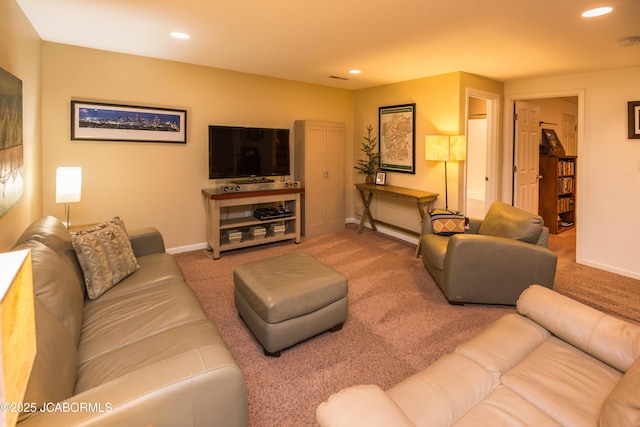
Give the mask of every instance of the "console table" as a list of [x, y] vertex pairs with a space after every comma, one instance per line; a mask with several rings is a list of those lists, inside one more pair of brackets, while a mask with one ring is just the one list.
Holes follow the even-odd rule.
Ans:
[[[377, 231], [376, 225], [376, 221], [371, 214], [370, 207], [374, 194], [392, 197], [398, 199], [408, 200], [416, 203], [420, 217], [420, 221], [423, 221], [425, 216], [425, 204], [428, 211], [432, 202], [437, 199], [439, 193], [435, 193], [387, 185], [363, 184], [355, 184], [364, 205], [364, 210], [357, 231], [358, 234], [362, 232], [366, 219], [368, 219], [373, 231]], [[380, 223], [405, 231], [414, 232], [395, 225], [378, 221]], [[416, 257], [419, 256], [421, 232], [420, 234], [416, 250]]]
[[[217, 189], [202, 189], [202, 195], [206, 198], [207, 220], [207, 243], [213, 252], [213, 259], [219, 259], [221, 251], [246, 247], [278, 241], [291, 239], [300, 244], [301, 233], [300, 222], [300, 194], [305, 192], [303, 188], [291, 188], [259, 191], [233, 192], [221, 192]], [[221, 209], [236, 206], [243, 206], [248, 211], [253, 211], [254, 207], [259, 204], [284, 205], [292, 212], [292, 216], [264, 220], [260, 220], [254, 217], [252, 212], [250, 217], [230, 218], [222, 218]], [[250, 230], [252, 226], [263, 226], [267, 227], [271, 224], [283, 224], [285, 228], [284, 234], [276, 234], [268, 229], [266, 236], [258, 238], [251, 235]], [[222, 234], [221, 230], [237, 230], [242, 232], [243, 236], [240, 241], [231, 242], [227, 236]]]

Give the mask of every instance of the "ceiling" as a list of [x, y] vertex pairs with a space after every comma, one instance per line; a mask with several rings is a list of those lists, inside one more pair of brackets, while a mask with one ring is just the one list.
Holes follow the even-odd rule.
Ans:
[[[309, 83], [355, 90], [451, 72], [463, 71], [500, 81], [640, 65], [640, 43], [622, 48], [621, 40], [631, 37], [640, 38], [640, 0], [544, 0], [530, 1], [496, 0], [475, 1], [463, 0], [325, 0], [315, 3], [309, 0], [55, 0], [16, 0], [42, 39], [47, 41], [176, 61]], [[580, 16], [585, 9], [605, 5], [614, 6], [613, 13], [589, 19]], [[192, 35], [187, 41], [168, 36], [174, 30]], [[361, 75], [349, 75], [348, 69], [362, 69]]]

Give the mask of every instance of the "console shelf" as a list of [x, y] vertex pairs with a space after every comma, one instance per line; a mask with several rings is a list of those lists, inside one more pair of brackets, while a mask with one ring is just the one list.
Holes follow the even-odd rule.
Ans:
[[[294, 240], [299, 244], [301, 235], [298, 217], [300, 210], [300, 194], [304, 193], [304, 189], [298, 188], [225, 193], [217, 189], [202, 189], [202, 194], [206, 198], [207, 220], [207, 245], [212, 250], [214, 259], [219, 259], [222, 251], [231, 250], [286, 240]], [[232, 207], [243, 207], [248, 211], [252, 211], [257, 204], [283, 204], [292, 212], [292, 216], [272, 219], [260, 220], [252, 216], [247, 217], [224, 219], [221, 213], [222, 209]], [[263, 226], [267, 229], [267, 233], [264, 237], [256, 238], [250, 232], [251, 226]], [[242, 232], [242, 240], [238, 242], [230, 242], [225, 231], [236, 230]], [[285, 226], [284, 234], [274, 235], [270, 225], [281, 224]]]

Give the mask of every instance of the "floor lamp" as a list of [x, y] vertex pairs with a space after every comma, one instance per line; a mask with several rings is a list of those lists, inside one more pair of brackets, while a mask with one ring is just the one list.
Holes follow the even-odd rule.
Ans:
[[56, 203], [65, 203], [65, 209], [66, 225], [68, 229], [70, 226], [70, 210], [69, 203], [78, 202], [81, 200], [82, 177], [82, 167], [58, 167], [56, 173]]
[[427, 135], [425, 138], [425, 160], [434, 161], [443, 161], [445, 170], [445, 209], [448, 209], [448, 191], [447, 162], [452, 161], [461, 161], [466, 159], [466, 137], [463, 135], [450, 136], [444, 135]]

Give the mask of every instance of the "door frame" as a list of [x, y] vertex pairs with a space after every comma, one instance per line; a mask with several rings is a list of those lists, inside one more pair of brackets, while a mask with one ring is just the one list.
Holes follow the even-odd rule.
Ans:
[[[476, 98], [485, 100], [487, 104], [487, 151], [486, 155], [487, 167], [487, 175], [489, 179], [486, 191], [485, 203], [499, 200], [500, 178], [500, 144], [499, 140], [500, 130], [500, 103], [501, 95], [471, 88], [466, 88], [466, 97], [465, 118], [464, 123], [466, 136], [468, 132], [467, 128], [469, 117], [469, 98]], [[464, 212], [467, 212], [467, 185], [466, 174], [467, 162], [465, 162], [465, 176], [463, 182], [463, 200]]]
[[[569, 89], [565, 90], [525, 93], [520, 93], [505, 95], [504, 113], [503, 154], [502, 159], [503, 163], [502, 192], [502, 201], [513, 205], [513, 188], [514, 182], [513, 178], [515, 130], [514, 115], [516, 101], [520, 101], [551, 98], [560, 98], [570, 96], [578, 98], [577, 135], [578, 144], [577, 149], [578, 161], [576, 183], [579, 193], [584, 177], [584, 162], [579, 161], [584, 150], [584, 139], [585, 101], [585, 89]], [[576, 263], [582, 263], [581, 236], [580, 218], [583, 204], [583, 196], [578, 196], [576, 202], [576, 235]]]

